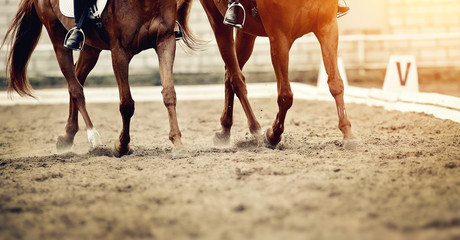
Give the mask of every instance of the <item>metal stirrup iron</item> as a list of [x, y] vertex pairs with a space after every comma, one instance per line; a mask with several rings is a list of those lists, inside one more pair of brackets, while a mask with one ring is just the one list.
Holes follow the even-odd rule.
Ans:
[[181, 25], [177, 20], [176, 23], [178, 26], [179, 30], [175, 30], [174, 32], [175, 36], [175, 40], [177, 41], [182, 39], [184, 36], [184, 34], [183, 29]]
[[233, 2], [228, 8], [225, 14], [226, 17], [228, 13], [231, 8], [233, 8], [238, 7], [242, 9], [243, 13], [243, 19], [242, 24], [228, 22], [224, 16], [224, 24], [234, 26], [238, 28], [242, 28], [245, 22], [246, 16], [246, 12], [242, 4], [238, 2], [239, 3]]
[[[82, 33], [83, 38], [81, 42], [81, 46], [77, 49], [74, 50], [80, 51], [82, 50], [85, 44], [86, 37], [82, 29], [81, 29], [85, 19], [88, 17], [89, 8], [85, 8], [83, 11], [81, 16], [78, 22], [75, 27], [71, 28], [67, 33], [64, 40], [64, 47], [67, 42], [67, 41], [70, 36], [74, 31], [78, 31]], [[76, 17], [75, 15], [74, 18]]]
[[348, 10], [344, 12], [340, 13], [337, 13], [337, 18], [339, 18], [347, 14], [350, 10], [350, 9], [346, 1], [347, 0], [343, 0], [343, 2], [344, 2], [346, 7], [348, 7]]
[[81, 29], [77, 27], [74, 27], [70, 29], [67, 33], [64, 40], [64, 44], [66, 43], [72, 32], [77, 31], [81, 32], [81, 33], [83, 37], [82, 41], [81, 42], [81, 46], [77, 49], [73, 49], [77, 51], [81, 51], [83, 48], [85, 44], [86, 37], [82, 29]]

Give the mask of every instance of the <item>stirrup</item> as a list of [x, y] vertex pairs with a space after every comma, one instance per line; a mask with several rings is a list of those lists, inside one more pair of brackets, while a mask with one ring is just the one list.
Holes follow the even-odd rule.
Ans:
[[73, 49], [80, 52], [83, 48], [85, 44], [86, 37], [83, 31], [81, 31], [83, 30], [76, 27], [74, 27], [70, 29], [67, 33], [64, 40], [64, 47], [68, 39], [73, 31], [78, 31], [82, 33], [83, 38], [80, 44], [80, 47], [77, 49]]
[[183, 29], [181, 25], [177, 20], [176, 23], [178, 26], [179, 30], [175, 30], [174, 32], [175, 36], [175, 40], [177, 41], [182, 39], [184, 36], [184, 34]]
[[347, 3], [346, 0], [343, 0], [343, 2], [344, 2], [346, 7], [348, 7], [348, 10], [344, 12], [340, 13], [337, 13], [337, 18], [339, 18], [345, 15], [350, 12], [350, 8]]
[[337, 13], [337, 18], [339, 18], [345, 15], [350, 12], [350, 9], [349, 9], [346, 11], [341, 13]]
[[[226, 14], [225, 12], [223, 23], [227, 25], [233, 26], [237, 28], [242, 28], [245, 22], [246, 17], [246, 13], [244, 8], [242, 4], [238, 2], [238, 3], [233, 2], [227, 9]], [[240, 7], [242, 9], [243, 13], [243, 19], [242, 24], [238, 24], [232, 23], [227, 21], [225, 17], [228, 13], [231, 8], [235, 8], [233, 7]]]

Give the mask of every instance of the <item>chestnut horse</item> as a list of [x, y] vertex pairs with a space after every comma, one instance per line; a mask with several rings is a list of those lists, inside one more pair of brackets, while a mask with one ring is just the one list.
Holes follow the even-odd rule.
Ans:
[[269, 39], [272, 63], [276, 74], [278, 95], [277, 99], [279, 111], [272, 127], [266, 130], [265, 138], [272, 148], [280, 142], [283, 131], [286, 114], [293, 103], [293, 94], [291, 90], [288, 75], [289, 52], [294, 40], [308, 33], [313, 32], [319, 41], [328, 78], [328, 83], [330, 91], [335, 100], [339, 121], [338, 127], [343, 132], [344, 148], [354, 147], [357, 143], [351, 129], [351, 125], [346, 112], [344, 102], [344, 86], [338, 70], [337, 61], [338, 37], [337, 12], [337, 0], [292, 0], [288, 1], [268, 0], [240, 0], [246, 11], [246, 21], [243, 28], [236, 30], [236, 41], [233, 37], [234, 29], [223, 24], [223, 16], [227, 8], [228, 0], [200, 0], [203, 7], [206, 12], [217, 42], [220, 53], [225, 64], [225, 104], [221, 119], [221, 133], [216, 133], [215, 142], [220, 143], [228, 143], [230, 139], [230, 131], [232, 122], [234, 95], [238, 96], [248, 120], [249, 130], [254, 136], [259, 137], [261, 128], [252, 110], [248, 100], [245, 79], [241, 70], [251, 55], [256, 37], [266, 35]]
[[61, 70], [68, 83], [68, 88], [70, 96], [70, 109], [64, 135], [59, 137], [56, 145], [58, 150], [69, 149], [73, 144], [74, 137], [78, 130], [78, 111], [82, 116], [86, 125], [89, 140], [94, 148], [101, 144], [100, 135], [94, 127], [86, 108], [83, 86], [86, 78], [97, 62], [101, 50], [110, 50], [113, 68], [119, 90], [120, 103], [119, 108], [122, 118], [123, 126], [119, 138], [115, 143], [115, 155], [120, 156], [129, 153], [130, 133], [129, 135], [130, 120], [134, 112], [134, 102], [131, 96], [128, 80], [128, 65], [133, 56], [145, 49], [154, 48], [158, 55], [160, 75], [163, 88], [162, 92], [164, 103], [168, 112], [170, 128], [169, 138], [174, 146], [173, 155], [184, 153], [176, 113], [176, 96], [172, 72], [176, 46], [174, 30], [177, 19], [182, 26], [185, 34], [184, 41], [187, 46], [193, 49], [197, 44], [187, 25], [187, 18], [192, 0], [153, 0], [109, 1], [104, 12], [101, 17], [103, 28], [102, 33], [88, 20], [83, 27], [86, 34], [86, 45], [79, 55], [78, 60], [74, 66], [73, 51], [65, 48], [63, 44], [68, 29], [74, 27], [74, 19], [63, 16], [59, 9], [59, 0], [21, 0], [19, 9], [3, 41], [2, 46], [11, 33], [12, 38], [10, 43], [12, 47], [8, 57], [7, 66], [9, 77], [9, 92], [14, 90], [22, 96], [27, 95], [32, 96], [31, 87], [26, 77], [27, 64], [41, 34], [43, 24], [49, 35]]

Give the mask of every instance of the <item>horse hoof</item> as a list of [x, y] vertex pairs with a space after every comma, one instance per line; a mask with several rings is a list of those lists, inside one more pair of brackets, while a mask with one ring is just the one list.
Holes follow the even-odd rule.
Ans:
[[71, 141], [67, 141], [64, 136], [59, 136], [56, 143], [56, 148], [58, 152], [65, 152], [70, 150], [73, 144], [73, 142]]
[[222, 146], [229, 145], [230, 143], [230, 134], [224, 134], [217, 132], [219, 133], [215, 133], [213, 140], [214, 145], [218, 146]]
[[113, 155], [118, 158], [122, 157], [123, 156], [131, 153], [130, 150], [129, 145], [125, 146], [127, 147], [122, 147], [118, 140], [114, 144]]
[[359, 144], [359, 140], [355, 138], [351, 138], [349, 139], [344, 139], [343, 142], [343, 147], [347, 150], [352, 150], [356, 149], [356, 148]]
[[274, 149], [281, 140], [281, 136], [277, 139], [275, 139], [274, 135], [273, 130], [272, 128], [268, 128], [265, 133], [265, 139], [266, 147], [273, 149]]
[[187, 149], [183, 147], [177, 147], [172, 150], [172, 159], [179, 159], [189, 157], [189, 153]]

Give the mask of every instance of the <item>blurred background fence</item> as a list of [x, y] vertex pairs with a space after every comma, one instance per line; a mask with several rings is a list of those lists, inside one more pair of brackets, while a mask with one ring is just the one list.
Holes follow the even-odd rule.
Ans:
[[[425, 75], [423, 69], [428, 69], [426, 78], [430, 80], [434, 78], [442, 78], [443, 73], [460, 72], [460, 0], [349, 0], [348, 3], [352, 10], [349, 14], [339, 19], [340, 36], [339, 49], [339, 56], [343, 59], [345, 67], [352, 76], [347, 78], [353, 84], [354, 79], [364, 79], [376, 82], [383, 81], [384, 70], [388, 63], [389, 57], [394, 54], [414, 55], [419, 69], [419, 74]], [[224, 67], [206, 16], [198, 0], [194, 0], [190, 22], [192, 30], [202, 39], [210, 41], [205, 50], [189, 54], [178, 48], [176, 55], [174, 70], [175, 74], [181, 75], [220, 76], [212, 81], [219, 81], [223, 77]], [[296, 41], [291, 50], [290, 59], [290, 71], [304, 74], [291, 75], [291, 80], [308, 82], [315, 78], [321, 62], [320, 46], [313, 34], [309, 34]], [[28, 68], [28, 73], [30, 77], [62, 78], [48, 37], [45, 30], [39, 44], [33, 55]], [[245, 68], [246, 74], [263, 74], [268, 73], [269, 79], [273, 81], [274, 77], [269, 50], [268, 38], [258, 38], [251, 58]], [[150, 75], [157, 71], [158, 62], [155, 50], [147, 50], [135, 56], [130, 65], [130, 75]], [[0, 0], [0, 37], [3, 38], [10, 22], [17, 9], [20, 0]], [[110, 56], [109, 52], [104, 51], [91, 76], [113, 76]], [[4, 79], [5, 74], [6, 46], [0, 51], [0, 76]], [[379, 71], [377, 76], [371, 74], [366, 78], [366, 72]], [[460, 91], [460, 84], [454, 91]], [[456, 79], [449, 79], [459, 83]], [[422, 82], [425, 76], [421, 76]]]

